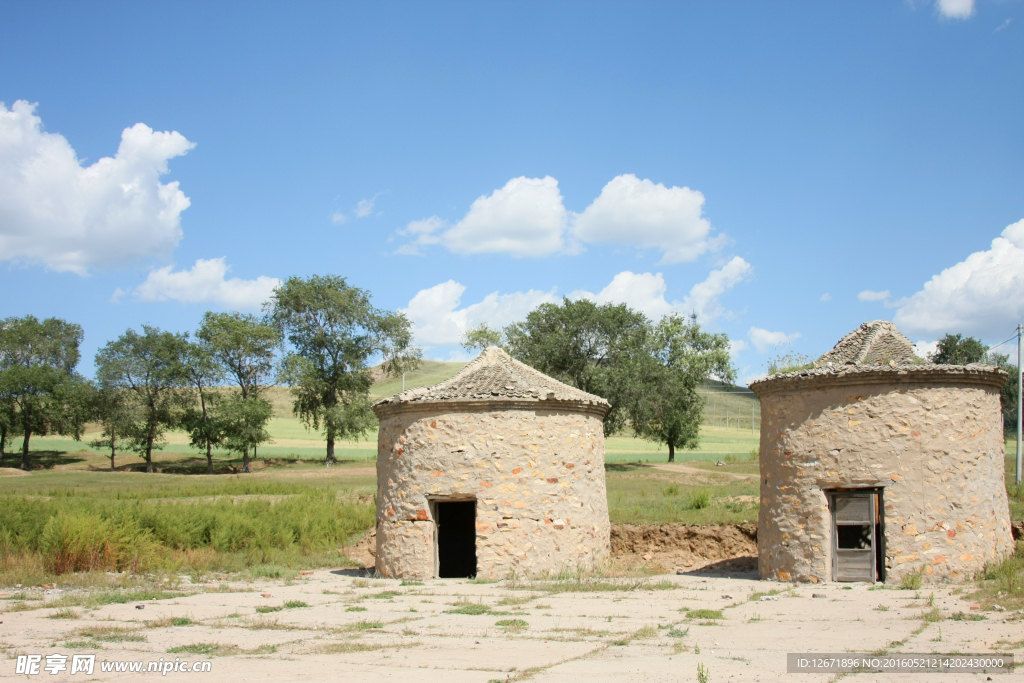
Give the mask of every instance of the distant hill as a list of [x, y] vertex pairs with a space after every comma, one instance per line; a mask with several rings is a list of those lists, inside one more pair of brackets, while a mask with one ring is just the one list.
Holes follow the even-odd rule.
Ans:
[[[760, 420], [760, 406], [756, 396], [747, 388], [710, 381], [698, 389], [707, 402], [703, 423], [708, 425], [737, 427], [741, 429], [750, 429], [753, 410], [754, 428], [758, 427]], [[405, 375], [405, 389], [434, 385], [450, 378], [467, 364], [463, 362], [448, 362], [424, 360], [418, 369]], [[292, 397], [288, 387], [278, 386], [268, 388], [267, 397], [273, 402], [275, 417], [292, 417]], [[372, 402], [400, 393], [403, 388], [403, 377], [381, 377], [371, 386], [370, 395]]]

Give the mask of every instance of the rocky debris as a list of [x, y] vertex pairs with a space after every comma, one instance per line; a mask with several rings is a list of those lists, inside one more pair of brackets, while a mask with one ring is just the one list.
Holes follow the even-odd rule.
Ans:
[[433, 386], [413, 388], [379, 401], [374, 407], [392, 404], [472, 400], [561, 401], [596, 405], [610, 410], [610, 405], [605, 399], [571, 387], [545, 375], [515, 359], [497, 346], [487, 348], [454, 376]]

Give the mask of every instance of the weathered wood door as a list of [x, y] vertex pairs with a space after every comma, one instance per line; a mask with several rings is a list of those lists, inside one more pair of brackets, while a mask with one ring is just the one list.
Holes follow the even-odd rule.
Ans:
[[876, 492], [840, 491], [830, 494], [830, 505], [832, 512], [832, 530], [833, 580], [840, 582], [874, 582], [877, 578], [876, 564], [878, 543], [877, 532], [877, 496]]

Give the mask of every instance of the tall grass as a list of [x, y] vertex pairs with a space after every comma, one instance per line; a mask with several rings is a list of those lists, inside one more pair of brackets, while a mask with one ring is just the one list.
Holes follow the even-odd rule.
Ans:
[[195, 499], [180, 503], [139, 498], [101, 499], [76, 496], [45, 498], [7, 496], [0, 499], [0, 560], [5, 566], [29, 556], [39, 557], [46, 571], [56, 574], [83, 571], [140, 571], [169, 564], [210, 563], [210, 553], [243, 554], [248, 565], [322, 553], [344, 545], [349, 538], [373, 526], [375, 513], [370, 502], [340, 500], [333, 491], [308, 487], [278, 500]]

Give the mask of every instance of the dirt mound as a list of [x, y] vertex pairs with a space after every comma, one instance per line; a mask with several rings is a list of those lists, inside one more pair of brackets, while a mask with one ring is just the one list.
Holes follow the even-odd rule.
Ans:
[[[721, 573], [755, 571], [757, 567], [756, 525], [695, 525], [673, 524], [648, 525], [636, 524], [612, 524], [610, 537], [612, 554], [616, 564], [625, 569], [643, 567], [654, 572], [693, 571], [699, 570]], [[375, 565], [376, 529], [371, 529], [354, 544], [343, 550], [344, 555], [353, 562], [370, 569]]]
[[375, 564], [376, 536], [376, 529], [375, 528], [366, 532], [354, 545], [344, 548], [342, 552], [347, 558], [365, 568], [373, 568]]
[[757, 542], [757, 527], [753, 524], [730, 525], [638, 524], [616, 524], [611, 527], [611, 551], [616, 561], [629, 568], [643, 566], [653, 570], [660, 568], [666, 571], [679, 570], [689, 571], [702, 568], [733, 571], [750, 571], [756, 568]]

